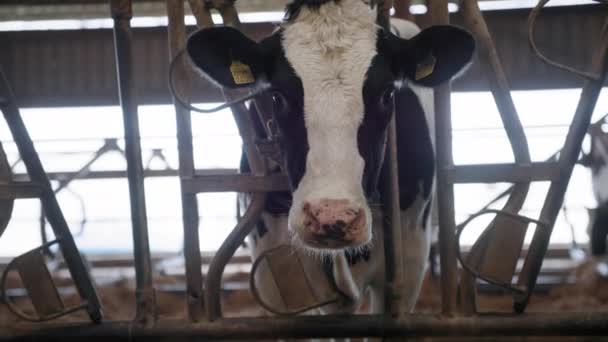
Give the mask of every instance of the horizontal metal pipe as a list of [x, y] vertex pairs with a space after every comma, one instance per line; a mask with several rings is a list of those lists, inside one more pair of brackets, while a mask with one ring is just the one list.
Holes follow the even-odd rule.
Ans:
[[[62, 181], [72, 179], [82, 180], [99, 179], [127, 178], [127, 171], [92, 171], [83, 176], [74, 178], [76, 176], [78, 176], [78, 172], [51, 172], [47, 174], [50, 180], [55, 180]], [[145, 178], [162, 177], [174, 177], [178, 176], [178, 171], [174, 170], [145, 170], [143, 174]], [[13, 179], [24, 181], [28, 179], [28, 175], [21, 173], [13, 174]]]
[[451, 167], [447, 171], [447, 178], [449, 183], [484, 183], [507, 182], [514, 183], [536, 181], [550, 181], [559, 180], [562, 173], [559, 165], [555, 162], [539, 162], [536, 163], [520, 165], [516, 164], [491, 164], [469, 165], [463, 165]]
[[558, 313], [554, 314], [529, 314], [519, 315], [495, 314], [476, 317], [446, 317], [438, 315], [410, 315], [397, 320], [386, 316], [307, 316], [297, 317], [235, 318], [218, 320], [214, 322], [191, 325], [182, 321], [160, 321], [154, 328], [146, 328], [135, 326], [130, 322], [111, 322], [98, 325], [68, 324], [62, 325], [56, 324], [41, 326], [24, 325], [0, 331], [0, 341], [42, 341], [49, 340], [74, 341], [78, 340], [145, 341], [166, 338], [173, 342], [184, 341], [241, 339], [296, 338], [364, 337], [477, 336], [592, 336], [608, 335], [608, 313]]
[[14, 182], [7, 184], [0, 184], [0, 199], [30, 198], [37, 198], [41, 196], [43, 189], [41, 185], [35, 183], [29, 182]]
[[[126, 178], [127, 176], [127, 171], [91, 171], [81, 177], [77, 177], [78, 180], [99, 179]], [[234, 175], [238, 174], [238, 169], [201, 169], [199, 170], [194, 170], [193, 173], [198, 176], [213, 175]], [[165, 177], [177, 177], [179, 174], [178, 170], [168, 169], [164, 169], [160, 170], [144, 170], [144, 178]], [[73, 178], [78, 175], [78, 172], [60, 172], [50, 172], [46, 174], [50, 180], [65, 181]], [[29, 176], [25, 173], [17, 173], [13, 175], [13, 181], [22, 181], [24, 182], [29, 180]]]
[[182, 188], [189, 193], [218, 192], [261, 192], [286, 191], [290, 190], [287, 176], [280, 174], [263, 176], [259, 176], [239, 174], [233, 175], [206, 175], [196, 176], [191, 179], [182, 179]]

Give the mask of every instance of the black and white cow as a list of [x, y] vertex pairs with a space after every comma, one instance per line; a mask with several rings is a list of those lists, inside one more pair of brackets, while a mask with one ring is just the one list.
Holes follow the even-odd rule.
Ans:
[[[435, 26], [420, 32], [415, 25], [401, 21], [396, 24], [402, 37], [377, 27], [375, 10], [363, 0], [296, 0], [287, 5], [286, 21], [276, 32], [258, 43], [229, 27], [205, 29], [189, 37], [187, 48], [191, 61], [204, 75], [225, 88], [253, 87], [265, 83], [270, 85], [274, 101], [273, 116], [282, 134], [286, 169], [293, 192], [269, 194], [267, 209], [253, 238], [254, 259], [271, 248], [287, 243], [299, 246], [299, 254], [316, 297], [327, 290], [325, 277], [328, 266], [333, 278], [330, 283], [341, 295], [342, 300], [322, 309], [327, 312], [351, 313], [358, 308], [367, 289], [371, 288], [375, 311], [382, 311], [384, 283], [384, 259], [381, 215], [370, 207], [370, 199], [378, 197], [378, 186], [384, 159], [388, 124], [395, 110], [398, 136], [399, 189], [404, 236], [403, 247], [407, 277], [403, 312], [413, 310], [426, 265], [432, 231], [428, 227], [432, 193], [434, 188], [433, 107], [432, 87], [450, 79], [470, 62], [474, 49], [474, 40], [466, 31], [450, 26]], [[281, 306], [271, 274], [267, 272], [259, 281], [261, 294], [266, 302]]]
[[608, 134], [602, 130], [602, 123], [591, 125], [588, 131], [590, 137], [591, 147], [589, 153], [585, 155], [580, 162], [591, 170], [592, 178], [592, 189], [598, 206], [596, 208], [588, 209], [589, 221], [587, 229], [589, 236], [591, 254], [595, 256], [605, 255], [607, 251], [608, 221]]

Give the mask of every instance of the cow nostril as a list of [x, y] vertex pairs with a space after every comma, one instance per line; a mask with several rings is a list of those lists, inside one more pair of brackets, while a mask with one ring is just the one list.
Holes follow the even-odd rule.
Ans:
[[336, 226], [339, 228], [343, 228], [346, 227], [346, 222], [342, 220], [337, 220], [336, 222]]
[[330, 229], [330, 225], [328, 224], [323, 224], [322, 227], [324, 230], [328, 230]]

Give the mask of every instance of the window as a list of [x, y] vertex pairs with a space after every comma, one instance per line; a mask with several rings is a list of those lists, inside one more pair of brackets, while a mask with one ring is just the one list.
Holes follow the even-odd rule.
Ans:
[[[120, 147], [124, 147], [121, 111], [119, 107], [91, 107], [87, 108], [43, 108], [22, 110], [22, 115], [47, 172], [74, 172], [84, 165], [104, 143], [104, 139], [116, 138]], [[76, 180], [58, 196], [64, 215], [76, 235], [85, 216], [84, 231], [75, 239], [79, 248], [88, 253], [130, 253], [132, 246], [128, 185], [125, 178]], [[453, 113], [454, 159], [457, 164], [513, 162], [512, 154], [491, 94], [487, 92], [454, 93], [452, 99]], [[578, 101], [580, 89], [515, 91], [513, 96], [526, 132], [533, 161], [545, 160], [562, 146]], [[165, 176], [146, 178], [146, 196], [151, 248], [153, 252], [178, 252], [181, 248], [183, 232], [179, 182], [175, 173], [168, 172]], [[201, 168], [237, 168], [240, 160], [241, 142], [231, 114], [227, 110], [213, 114], [192, 114], [196, 167]], [[178, 159], [173, 105], [141, 106], [139, 110], [144, 164], [152, 170], [177, 169]], [[234, 193], [199, 195], [201, 222], [200, 238], [202, 251], [215, 251], [236, 223], [236, 197]], [[13, 256], [40, 245], [39, 222], [39, 200], [17, 200], [12, 219], [7, 230], [0, 240], [0, 257]], [[583, 243], [587, 241], [586, 229], [587, 219], [585, 207], [594, 207], [589, 171], [577, 165], [566, 198], [568, 216], [575, 230], [576, 241]], [[456, 185], [456, 221], [461, 222], [506, 188], [509, 184]], [[523, 211], [524, 215], [537, 218], [548, 187], [547, 182], [533, 184]], [[92, 171], [122, 171], [127, 165], [120, 152], [112, 151], [105, 154], [90, 167]], [[18, 153], [4, 121], [0, 119], [0, 136], [11, 164], [18, 161]], [[551, 242], [563, 244], [571, 242], [571, 232], [567, 221], [560, 214]], [[473, 222], [463, 237], [463, 244], [471, 244], [487, 222], [485, 217]], [[593, 117], [595, 121], [608, 112], [608, 97], [604, 90]], [[17, 163], [13, 173], [21, 176], [25, 171], [23, 163]]]

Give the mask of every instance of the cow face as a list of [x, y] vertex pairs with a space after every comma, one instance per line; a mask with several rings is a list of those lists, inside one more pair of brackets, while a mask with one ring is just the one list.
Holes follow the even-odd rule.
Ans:
[[258, 86], [263, 83], [271, 86], [274, 103], [274, 117], [283, 134], [287, 172], [293, 188], [293, 201], [289, 214], [289, 227], [303, 245], [314, 250], [329, 251], [365, 245], [371, 241], [371, 214], [366, 199], [375, 189], [383, 158], [387, 127], [393, 112], [393, 95], [396, 88], [410, 81], [425, 86], [434, 86], [450, 78], [468, 64], [474, 48], [474, 41], [468, 33], [455, 27], [439, 26], [426, 29], [409, 41], [379, 29], [375, 23], [376, 13], [361, 0], [316, 1], [297, 1], [288, 6], [288, 19], [281, 29], [258, 44], [231, 27], [213, 28], [200, 31], [190, 37], [187, 48], [191, 60], [202, 73], [223, 87], [230, 88]]

